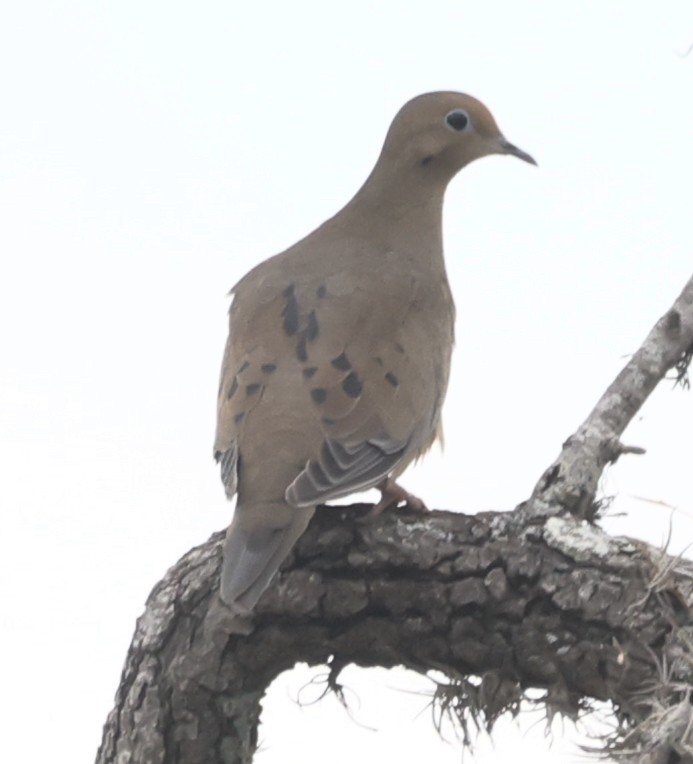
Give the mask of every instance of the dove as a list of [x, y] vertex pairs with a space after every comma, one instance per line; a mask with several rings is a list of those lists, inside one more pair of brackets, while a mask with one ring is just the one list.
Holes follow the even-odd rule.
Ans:
[[534, 159], [504, 138], [488, 108], [471, 96], [451, 91], [422, 94], [405, 104], [393, 120], [376, 164], [362, 187], [342, 210], [293, 246], [257, 265], [233, 287], [228, 336], [223, 359], [217, 409], [218, 417], [214, 452], [228, 499], [237, 494], [236, 508], [224, 542], [220, 599], [234, 612], [249, 615], [320, 504], [374, 487], [383, 494], [373, 513], [404, 501], [421, 510], [425, 506], [395, 480], [442, 435], [441, 410], [446, 395], [454, 336], [455, 309], [443, 257], [442, 214], [445, 189], [453, 177], [472, 161], [490, 155], [510, 155], [535, 165]]

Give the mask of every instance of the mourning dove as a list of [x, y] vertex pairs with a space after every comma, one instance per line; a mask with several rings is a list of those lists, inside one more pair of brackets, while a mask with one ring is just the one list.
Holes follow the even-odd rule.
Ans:
[[229, 335], [222, 364], [215, 452], [228, 498], [238, 494], [236, 510], [225, 540], [220, 598], [236, 613], [249, 613], [308, 524], [318, 504], [377, 486], [384, 496], [377, 509], [404, 500], [418, 502], [393, 481], [414, 460], [426, 452], [440, 434], [441, 409], [448, 384], [455, 311], [445, 269], [442, 244], [442, 210], [445, 187], [458, 171], [474, 160], [490, 154], [507, 154], [536, 165], [532, 158], [505, 139], [487, 108], [472, 96], [452, 92], [436, 92], [415, 97], [400, 110], [389, 129], [380, 157], [364, 185], [341, 211], [295, 245], [256, 266], [233, 287]]

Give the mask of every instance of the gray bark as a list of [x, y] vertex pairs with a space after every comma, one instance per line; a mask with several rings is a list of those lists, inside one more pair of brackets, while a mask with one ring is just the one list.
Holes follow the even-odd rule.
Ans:
[[595, 700], [612, 702], [619, 727], [605, 744], [623, 762], [693, 761], [691, 689], [693, 685], [693, 565], [633, 540], [609, 537], [593, 524], [599, 505], [595, 498], [598, 479], [605, 465], [631, 450], [619, 442], [625, 427], [663, 376], [673, 367], [683, 382], [693, 346], [693, 279], [660, 321], [538, 483], [530, 499], [512, 512], [478, 514], [389, 512], [376, 522], [363, 522], [364, 506], [320, 509], [279, 576], [262, 599], [252, 620], [241, 622], [227, 615], [217, 596], [222, 536], [218, 534], [183, 557], [154, 589], [139, 620], [97, 757], [98, 764], [248, 764], [256, 748], [261, 696], [274, 677], [298, 662], [330, 665], [330, 688], [339, 693], [338, 674], [345, 665], [405, 667], [424, 673], [434, 669], [449, 677], [437, 695], [440, 711], [456, 717], [463, 731], [471, 720], [491, 725], [504, 711], [515, 713], [528, 688], [543, 688], [547, 711], [575, 715]]

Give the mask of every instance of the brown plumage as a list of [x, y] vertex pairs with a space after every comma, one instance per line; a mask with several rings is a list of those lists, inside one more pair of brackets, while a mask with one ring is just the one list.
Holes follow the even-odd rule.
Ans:
[[535, 160], [505, 140], [488, 110], [478, 100], [455, 92], [423, 94], [406, 104], [393, 120], [379, 159], [367, 181], [345, 208], [297, 244], [253, 268], [233, 289], [229, 334], [222, 366], [215, 451], [228, 497], [238, 493], [237, 506], [226, 540], [221, 583], [221, 598], [238, 613], [251, 610], [309, 521], [317, 504], [379, 485], [384, 494], [382, 505], [407, 495], [393, 481], [415, 459], [426, 451], [440, 434], [440, 414], [447, 387], [454, 330], [454, 304], [446, 276], [442, 243], [442, 207], [445, 188], [454, 175], [473, 160], [491, 154], [511, 154], [531, 163]]

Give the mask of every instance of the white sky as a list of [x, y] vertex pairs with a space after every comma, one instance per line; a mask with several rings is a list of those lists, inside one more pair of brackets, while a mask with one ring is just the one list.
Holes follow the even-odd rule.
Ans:
[[[0, 695], [2, 761], [68, 763], [93, 760], [136, 619], [152, 586], [181, 554], [227, 524], [230, 513], [211, 455], [217, 376], [226, 329], [227, 289], [252, 265], [289, 245], [338, 209], [360, 185], [375, 159], [391, 117], [405, 100], [425, 90], [455, 89], [473, 93], [491, 108], [508, 138], [537, 157], [540, 169], [506, 158], [485, 159], [464, 171], [449, 190], [446, 207], [446, 252], [459, 315], [457, 352], [445, 414], [447, 447], [410, 472], [404, 483], [435, 507], [465, 510], [509, 509], [522, 500], [630, 353], [677, 294], [692, 271], [693, 89], [693, 3], [636, 0], [365, 2], [208, 2], [30, 0], [5, 4], [0, 12], [0, 253], [0, 464], [3, 691]], [[420, 697], [396, 689], [426, 686], [401, 673], [350, 671], [346, 682], [361, 700], [357, 726], [331, 700], [303, 710], [290, 701], [316, 669], [281, 680], [268, 699], [260, 764], [377, 760], [460, 762], [460, 747], [439, 742]], [[674, 551], [693, 541], [692, 397], [664, 384], [625, 439], [649, 450], [608, 470], [605, 491], [619, 494], [608, 529], [660, 543], [671, 513], [638, 497], [674, 505]], [[569, 724], [549, 751], [540, 726], [525, 734], [506, 724], [471, 762], [582, 760]]]

